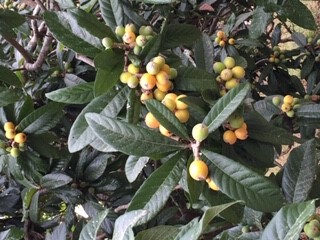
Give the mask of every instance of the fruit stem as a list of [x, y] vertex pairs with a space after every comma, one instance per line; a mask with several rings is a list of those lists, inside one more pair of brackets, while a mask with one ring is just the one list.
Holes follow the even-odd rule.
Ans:
[[195, 141], [197, 142], [191, 143], [192, 150], [195, 158], [196, 159], [200, 159], [200, 141]]

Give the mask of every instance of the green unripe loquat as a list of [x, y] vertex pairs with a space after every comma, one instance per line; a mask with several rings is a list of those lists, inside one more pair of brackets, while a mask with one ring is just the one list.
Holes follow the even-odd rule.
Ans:
[[20, 151], [19, 148], [13, 147], [10, 151], [11, 156], [16, 158], [17, 157], [20, 155]]
[[107, 49], [112, 48], [114, 44], [113, 40], [111, 38], [107, 37], [106, 37], [102, 39], [102, 45]]
[[276, 96], [272, 98], [272, 102], [275, 106], [279, 106], [281, 102], [281, 98], [278, 96]]
[[201, 142], [207, 138], [209, 134], [209, 130], [207, 126], [205, 124], [201, 123], [200, 123], [198, 124], [197, 124], [193, 127], [192, 132], [192, 136], [196, 141]]
[[178, 75], [178, 73], [176, 69], [174, 68], [170, 68], [170, 72], [169, 77], [170, 81], [171, 79], [175, 79]]
[[235, 129], [239, 128], [243, 125], [244, 121], [243, 117], [241, 115], [237, 114], [232, 114], [229, 118], [229, 123], [231, 127]]
[[296, 113], [292, 110], [291, 110], [287, 112], [286, 111], [286, 115], [290, 118], [293, 118], [295, 114]]
[[125, 34], [125, 28], [122, 26], [117, 26], [115, 30], [115, 34], [121, 37]]
[[227, 67], [225, 68], [232, 69], [234, 66], [235, 68], [235, 59], [232, 57], [227, 57], [223, 60], [223, 64]]
[[141, 47], [145, 46], [148, 40], [147, 39], [144, 35], [139, 35], [135, 38], [137, 39], [135, 40], [137, 45]]
[[226, 68], [224, 64], [221, 62], [215, 62], [213, 65], [213, 69], [215, 73], [220, 74], [222, 71], [223, 70]]

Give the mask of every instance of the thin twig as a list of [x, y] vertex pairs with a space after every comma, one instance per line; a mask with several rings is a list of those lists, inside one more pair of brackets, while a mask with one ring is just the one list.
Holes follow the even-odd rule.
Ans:
[[44, 5], [41, 1], [42, 0], [35, 0], [35, 1], [39, 7], [40, 7], [42, 11], [47, 11], [46, 7]]
[[20, 52], [20, 53], [25, 59], [27, 63], [32, 63], [33, 61], [32, 57], [29, 53], [29, 52], [24, 49], [22, 45], [21, 45], [13, 38], [8, 37], [4, 36], [2, 37], [8, 42], [16, 49]]
[[77, 59], [84, 62], [93, 67], [95, 67], [94, 62], [93, 60], [83, 55], [77, 54], [76, 55], [76, 59]]
[[129, 204], [124, 204], [126, 205], [121, 205], [114, 209], [114, 212], [117, 213], [121, 211], [122, 210], [126, 210], [129, 206]]

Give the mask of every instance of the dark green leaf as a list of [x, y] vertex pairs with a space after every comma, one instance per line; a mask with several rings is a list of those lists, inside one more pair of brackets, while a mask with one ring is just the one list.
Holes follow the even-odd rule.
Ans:
[[86, 84], [87, 82], [81, 78], [74, 74], [68, 73], [66, 73], [64, 77], [64, 81], [67, 87], [72, 87], [76, 86], [80, 84]]
[[189, 137], [187, 131], [185, 127], [168, 108], [158, 101], [153, 99], [146, 101], [145, 105], [146, 105], [147, 108], [154, 116], [160, 123], [163, 126], [168, 130], [178, 136], [179, 136], [184, 139], [189, 139]]
[[315, 200], [306, 202], [298, 203], [285, 206], [279, 211], [277, 213], [272, 219], [266, 227], [261, 236], [260, 240], [286, 240], [299, 239], [300, 233], [303, 227], [306, 222], [315, 211]]
[[29, 211], [29, 217], [32, 222], [37, 223], [39, 218], [39, 200], [40, 192], [38, 191], [36, 191], [33, 195], [32, 197], [30, 206]]
[[214, 60], [213, 53], [214, 55], [213, 43], [209, 36], [206, 34], [202, 33], [202, 38], [201, 38], [195, 43], [194, 50], [195, 61], [197, 65], [197, 67], [205, 70], [210, 73], [214, 72], [213, 71], [213, 58]]
[[23, 220], [27, 219], [28, 215], [28, 211], [32, 200], [33, 195], [37, 192], [37, 189], [35, 188], [25, 188], [24, 193], [24, 195], [22, 199], [23, 201]]
[[272, 103], [268, 101], [264, 100], [260, 100], [260, 101], [255, 102], [253, 106], [254, 106], [255, 111], [256, 111], [262, 116], [269, 122], [275, 115], [279, 115], [281, 112], [280, 108], [276, 106]]
[[62, 110], [64, 106], [64, 104], [63, 104], [51, 102], [39, 108], [34, 111], [27, 116], [23, 119], [21, 121], [17, 126], [17, 130], [21, 132], [24, 132], [28, 134], [40, 134], [45, 132], [49, 130], [55, 126], [60, 120], [64, 114]]
[[141, 127], [130, 124], [94, 113], [87, 113], [85, 117], [90, 127], [96, 136], [106, 143], [110, 145], [119, 151], [129, 155], [157, 157], [161, 154], [170, 152], [185, 148], [185, 145], [164, 136], [159, 133], [146, 128]]
[[142, 218], [137, 224], [142, 224], [147, 222], [159, 212], [163, 208], [169, 197], [173, 189], [175, 188], [181, 177], [182, 171], [180, 170], [184, 167], [185, 161], [182, 150], [174, 155], [148, 177], [136, 193], [131, 201], [127, 211], [142, 209], [147, 210], [147, 215]]
[[105, 210], [100, 212], [84, 226], [80, 234], [79, 239], [80, 240], [92, 240], [96, 239], [97, 234], [100, 226], [104, 219], [105, 219], [109, 212], [109, 208]]
[[225, 95], [217, 101], [217, 102], [211, 109], [203, 121], [204, 124], [208, 126], [209, 130], [209, 132], [213, 132], [214, 131], [219, 127], [220, 127], [222, 123], [226, 121], [229, 116], [235, 111], [242, 102], [247, 95], [250, 90], [250, 84], [246, 83], [248, 84], [240, 84], [236, 87], [231, 90]]
[[86, 55], [90, 57], [93, 57], [102, 51], [98, 47], [101, 46], [101, 40], [96, 37], [91, 35], [86, 29], [82, 28], [77, 24], [75, 19], [69, 13], [65, 12], [58, 12], [48, 11], [44, 13], [44, 18], [47, 25], [54, 36], [54, 37], [64, 45], [78, 53]]
[[143, 231], [139, 232], [135, 238], [135, 240], [151, 240], [149, 239], [155, 240], [174, 239], [174, 237], [178, 234], [179, 230], [177, 226], [163, 225], [159, 226], [158, 226], [147, 229]]
[[245, 201], [246, 206], [259, 211], [270, 212], [278, 210], [283, 205], [283, 200], [280, 189], [278, 186], [265, 177], [260, 175], [241, 164], [222, 155], [203, 149], [201, 152], [211, 161], [214, 166], [213, 171], [211, 174], [215, 183], [218, 185], [222, 192], [229, 196], [232, 199]]
[[60, 173], [51, 173], [46, 175], [41, 178], [40, 183], [41, 187], [46, 189], [50, 190], [66, 185], [72, 181], [72, 178], [67, 175]]
[[[25, 20], [24, 16], [19, 14], [17, 11], [13, 11], [8, 9], [0, 9], [0, 22], [6, 23], [10, 28], [15, 28], [19, 26], [25, 22]], [[0, 25], [2, 25], [1, 23]]]
[[127, 178], [130, 183], [134, 182], [145, 166], [149, 159], [148, 157], [142, 157], [132, 156], [133, 155], [129, 156], [125, 164], [125, 173]]
[[306, 37], [303, 33], [297, 32], [293, 32], [291, 36], [295, 43], [300, 47], [305, 47], [303, 46], [307, 45], [307, 41]]
[[0, 107], [3, 107], [15, 102], [19, 100], [20, 97], [19, 96], [17, 91], [13, 89], [9, 89], [5, 87], [1, 87], [0, 85]]
[[73, 87], [68, 87], [59, 89], [46, 94], [46, 97], [52, 100], [52, 101], [64, 103], [69, 104], [84, 104], [90, 102], [93, 98], [93, 83], [87, 83], [85, 84], [80, 84]]
[[282, 179], [282, 185], [285, 197], [287, 201], [293, 203], [305, 201], [308, 197], [308, 195], [314, 181], [314, 177], [316, 174], [317, 163], [316, 156], [315, 141], [312, 139], [295, 148], [291, 151], [286, 163], [284, 167], [284, 171]]
[[178, 70], [178, 75], [177, 79], [174, 80], [174, 85], [175, 89], [183, 90], [188, 91], [199, 91], [207, 89], [210, 89], [217, 90], [217, 85], [215, 80], [214, 79], [213, 74], [211, 74], [204, 70], [198, 68], [192, 67], [180, 67]]
[[107, 160], [109, 159], [113, 156], [112, 155], [106, 154], [100, 154], [88, 165], [84, 171], [84, 175], [85, 179], [89, 182], [92, 182], [96, 180], [100, 177], [101, 177], [105, 170], [107, 166], [109, 161]]
[[311, 72], [315, 63], [315, 59], [314, 56], [309, 56], [303, 61], [301, 71], [301, 78], [303, 78], [303, 79], [307, 77]]
[[296, 113], [296, 116], [302, 118], [319, 119], [320, 117], [320, 105], [318, 104], [305, 104], [298, 108], [298, 109]]
[[54, 146], [54, 142], [55, 140], [57, 141], [59, 139], [52, 139], [52, 135], [50, 133], [46, 132], [45, 133], [39, 134], [33, 134], [28, 136], [28, 146], [30, 147], [39, 154], [44, 157], [57, 159], [61, 157], [61, 150], [57, 147]]
[[28, 95], [20, 102], [19, 107], [15, 107], [17, 119], [17, 122], [19, 122], [33, 111], [34, 111], [34, 104], [32, 98]]
[[258, 6], [253, 12], [252, 23], [249, 28], [249, 34], [250, 38], [255, 39], [259, 38], [265, 31], [267, 26], [271, 20], [271, 13], [268, 13], [264, 11], [264, 7], [260, 7]]
[[137, 222], [147, 214], [147, 210], [134, 210], [136, 211], [131, 211], [127, 212], [122, 215], [115, 221], [115, 225], [113, 235], [113, 240], [129, 240], [134, 239], [134, 234], [132, 229], [137, 223]]
[[108, 26], [114, 30], [118, 25], [116, 21], [115, 16], [114, 16], [110, 0], [99, 0], [99, 4], [101, 12], [102, 17], [106, 24]]
[[21, 87], [22, 87], [22, 84], [18, 77], [13, 72], [6, 68], [0, 65], [0, 81], [4, 82], [10, 85], [10, 86]]
[[127, 110], [126, 119], [128, 123], [136, 124], [138, 123], [140, 119], [141, 103], [140, 99], [137, 94], [135, 89], [131, 89], [129, 94], [127, 106]]

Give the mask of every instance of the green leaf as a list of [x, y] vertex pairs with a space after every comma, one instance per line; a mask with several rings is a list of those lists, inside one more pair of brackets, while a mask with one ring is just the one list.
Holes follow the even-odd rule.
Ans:
[[154, 116], [160, 123], [163, 126], [171, 132], [178, 136], [179, 136], [184, 139], [189, 139], [189, 137], [186, 128], [168, 108], [158, 101], [154, 99], [151, 99], [147, 101], [146, 100], [145, 104], [147, 108]]
[[58, 102], [69, 104], [84, 104], [90, 102], [93, 98], [93, 83], [86, 83], [84, 84], [80, 84], [73, 87], [68, 87], [59, 89], [45, 94], [47, 98], [48, 98], [53, 101]]
[[170, 24], [165, 26], [165, 27], [161, 33], [161, 46], [160, 51], [173, 48], [178, 47], [182, 45], [191, 45], [201, 36], [201, 32], [193, 25], [185, 24]]
[[208, 158], [214, 166], [211, 169], [214, 182], [218, 185], [222, 192], [229, 196], [232, 199], [244, 201], [247, 206], [256, 210], [266, 212], [271, 212], [276, 211], [281, 208], [283, 201], [282, 195], [279, 187], [265, 177], [258, 174], [250, 169], [239, 163], [222, 155], [203, 149], [201, 151], [207, 159]]
[[279, 115], [281, 112], [280, 108], [276, 106], [272, 103], [268, 101], [264, 100], [260, 100], [260, 101], [255, 102], [253, 106], [254, 106], [255, 111], [256, 111], [262, 116], [269, 122], [275, 115]]
[[92, 182], [96, 180], [100, 177], [101, 177], [105, 170], [107, 166], [110, 161], [107, 160], [114, 156], [113, 155], [107, 154], [100, 154], [88, 165], [84, 171], [84, 175], [85, 179], [89, 182]]
[[174, 240], [183, 240], [198, 239], [208, 226], [212, 219], [214, 219], [217, 215], [238, 202], [233, 202], [229, 203], [212, 207], [206, 209], [203, 215], [199, 221], [198, 222], [196, 218], [188, 224], [184, 226], [180, 229], [180, 231], [176, 237], [175, 236]]
[[0, 22], [4, 22], [10, 26], [8, 27], [15, 28], [21, 25], [25, 22], [25, 18], [24, 16], [19, 14], [18, 12], [7, 9], [0, 9]]
[[209, 132], [213, 132], [214, 131], [221, 126], [222, 123], [226, 121], [231, 114], [235, 111], [245, 98], [250, 90], [250, 84], [248, 83], [246, 84], [240, 84], [236, 87], [232, 89], [225, 95], [217, 101], [217, 102], [211, 109], [203, 121], [204, 124], [208, 126]]
[[40, 192], [38, 191], [36, 191], [33, 195], [32, 197], [30, 206], [29, 211], [29, 217], [32, 222], [37, 223], [39, 219], [39, 200]]
[[70, 152], [72, 153], [80, 150], [86, 146], [94, 141], [96, 137], [92, 132], [87, 123], [85, 119], [85, 114], [89, 112], [93, 112], [100, 113], [105, 116], [116, 117], [119, 113], [127, 101], [127, 97], [129, 90], [126, 86], [124, 89], [118, 90], [108, 92], [96, 98], [87, 105], [81, 112], [73, 124], [70, 131], [68, 141], [68, 147]]
[[5, 37], [9, 37], [13, 38], [15, 37], [15, 33], [12, 29], [6, 22], [0, 21], [0, 35], [4, 36]]
[[148, 157], [142, 157], [132, 156], [133, 155], [129, 156], [125, 164], [125, 173], [127, 178], [130, 183], [134, 182], [145, 166], [149, 159]]
[[213, 74], [211, 74], [206, 71], [199, 68], [191, 67], [180, 67], [178, 70], [178, 76], [174, 81], [174, 85], [175, 89], [177, 89], [187, 91], [201, 91], [206, 89], [210, 89], [217, 90], [217, 85], [215, 80], [214, 79]]
[[127, 108], [126, 119], [128, 123], [136, 124], [138, 123], [140, 119], [141, 103], [139, 96], [137, 96], [136, 91], [135, 89], [131, 89], [129, 95], [128, 99]]
[[174, 3], [179, 1], [177, 0], [138, 0], [141, 2], [148, 4], [156, 4], [154, 5], [159, 4], [169, 4]]
[[210, 73], [214, 72], [213, 71], [213, 58], [214, 60], [213, 53], [214, 55], [213, 43], [209, 36], [207, 34], [203, 33], [202, 34], [202, 38], [201, 38], [195, 43], [194, 50], [195, 61], [197, 65], [197, 67], [205, 70]]
[[142, 231], [137, 234], [135, 238], [135, 240], [151, 240], [149, 239], [155, 240], [174, 239], [174, 237], [178, 234], [179, 230], [179, 228], [175, 226], [165, 225], [159, 225], [161, 226], [156, 226]]
[[5, 87], [1, 87], [0, 85], [0, 107], [3, 107], [15, 102], [19, 100], [20, 97], [19, 96], [17, 91], [13, 89], [9, 89]]
[[21, 87], [22, 87], [22, 84], [17, 76], [10, 70], [0, 65], [0, 81], [1, 81], [10, 85], [10, 86]]
[[313, 103], [309, 104], [305, 104], [303, 105], [299, 108], [298, 109], [296, 113], [296, 116], [300, 118], [306, 118], [315, 119], [319, 119], [320, 117], [320, 104], [316, 104]]
[[37, 192], [37, 189], [35, 188], [25, 188], [24, 192], [23, 190], [24, 195], [22, 201], [23, 199], [23, 211], [22, 209], [23, 215], [23, 221], [27, 219], [28, 215], [28, 211], [30, 206], [33, 195]]
[[316, 173], [317, 164], [315, 143], [314, 139], [312, 139], [295, 148], [291, 151], [286, 163], [284, 167], [284, 171], [282, 179], [282, 185], [283, 191], [287, 201], [293, 203], [301, 202], [306, 200], [313, 184]]
[[273, 126], [273, 125], [265, 120], [261, 115], [254, 111], [251, 111], [251, 112], [245, 115], [245, 121], [248, 127], [248, 134], [250, 138], [259, 141], [272, 144], [273, 145], [291, 145], [294, 143], [294, 139], [291, 133], [282, 128]]
[[306, 222], [315, 211], [315, 200], [305, 202], [297, 203], [285, 206], [279, 211], [277, 213], [268, 224], [264, 230], [260, 239], [263, 240], [286, 240], [299, 239], [300, 234], [303, 227]]
[[40, 179], [40, 183], [41, 187], [46, 189], [50, 190], [66, 185], [72, 181], [72, 178], [67, 175], [60, 173], [52, 173], [44, 176]]
[[133, 227], [137, 224], [137, 222], [147, 214], [147, 210], [137, 210], [133, 211], [127, 212], [120, 216], [115, 222], [114, 230], [112, 239], [115, 240], [134, 240], [134, 234], [132, 228]]
[[305, 47], [303, 46], [307, 45], [307, 40], [306, 36], [302, 33], [298, 32], [293, 32], [291, 36], [294, 42], [300, 47]]
[[58, 140], [55, 136], [53, 140], [52, 134], [45, 132], [46, 133], [38, 134], [33, 134], [28, 136], [27, 143], [29, 147], [30, 147], [35, 151], [42, 156], [49, 158], [59, 159], [62, 156], [61, 151], [59, 148], [54, 146], [54, 141]]
[[33, 111], [34, 111], [34, 103], [31, 97], [32, 96], [26, 95], [20, 102], [18, 107], [15, 107], [17, 119], [17, 122], [19, 122]]
[[264, 11], [264, 7], [257, 7], [253, 12], [252, 23], [249, 28], [249, 34], [250, 38], [255, 39], [259, 38], [265, 31], [267, 26], [271, 20], [271, 13], [268, 13]]
[[51, 102], [35, 110], [23, 119], [21, 121], [16, 127], [19, 132], [23, 132], [29, 134], [40, 134], [45, 132], [49, 130], [55, 126], [60, 120], [64, 114], [62, 110], [64, 106], [64, 104], [63, 104]]
[[315, 58], [313, 56], [309, 56], [303, 61], [301, 71], [301, 78], [303, 78], [303, 79], [307, 77], [311, 72], [315, 63]]
[[87, 113], [85, 117], [90, 127], [96, 136], [106, 143], [110, 145], [119, 151], [125, 153], [129, 155], [144, 156], [156, 157], [164, 153], [172, 152], [181, 149], [185, 148], [185, 145], [164, 136], [159, 133], [146, 128], [141, 127], [137, 126], [117, 120], [94, 113]]
[[147, 222], [159, 212], [163, 208], [169, 197], [172, 191], [178, 183], [181, 177], [182, 173], [181, 169], [183, 168], [185, 163], [185, 159], [181, 150], [180, 152], [176, 153], [161, 166], [157, 169], [147, 178], [139, 189], [136, 193], [131, 201], [127, 211], [143, 209], [147, 210], [147, 215], [142, 218], [137, 224], [142, 224]]
[[44, 13], [44, 19], [48, 27], [56, 39], [62, 43], [62, 44], [76, 52], [91, 57], [93, 57], [102, 51], [98, 47], [100, 44], [100, 48], [102, 48], [100, 39], [95, 36], [92, 36], [88, 31], [77, 24], [76, 20], [72, 17], [70, 13], [64, 12], [58, 12], [48, 11]]
[[109, 209], [107, 209], [105, 210], [100, 212], [84, 226], [80, 233], [79, 240], [91, 240], [96, 239], [96, 236], [98, 232], [99, 228], [101, 224], [108, 214], [109, 213]]
[[113, 29], [115, 29], [118, 25], [116, 21], [115, 17], [113, 13], [111, 2], [111, 0], [99, 0], [99, 4], [101, 12], [102, 17], [106, 24], [108, 26]]
[[316, 24], [315, 19], [312, 13], [304, 3], [303, 3], [299, 0], [293, 0], [289, 1], [285, 1], [280, 12], [279, 12], [281, 16], [287, 17], [289, 19], [294, 23], [301, 27], [306, 28], [304, 29], [316, 30]]
[[8, 233], [5, 238], [1, 238], [1, 235], [0, 237], [1, 239], [10, 240], [20, 240], [24, 238], [24, 231], [20, 228], [15, 227], [11, 227]]

